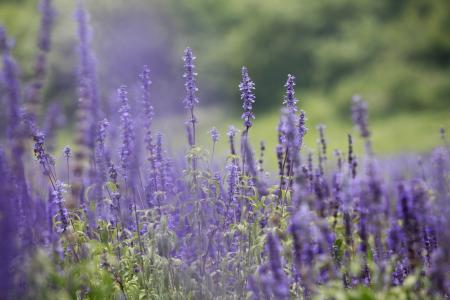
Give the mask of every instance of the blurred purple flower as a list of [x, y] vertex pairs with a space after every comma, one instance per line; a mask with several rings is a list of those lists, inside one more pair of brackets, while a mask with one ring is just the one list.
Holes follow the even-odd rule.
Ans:
[[366, 138], [370, 137], [370, 132], [368, 128], [368, 112], [367, 114], [368, 107], [367, 103], [364, 101], [362, 97], [358, 95], [354, 95], [352, 98], [352, 109], [351, 107], [352, 113], [353, 123], [358, 127], [361, 137]]
[[120, 154], [121, 169], [122, 169], [124, 179], [127, 180], [130, 174], [129, 175], [131, 161], [130, 159], [132, 150], [134, 145], [135, 136], [134, 135], [134, 126], [131, 114], [131, 112], [128, 100], [126, 86], [122, 85], [117, 91], [120, 103], [120, 107], [119, 109], [121, 125], [122, 133], [122, 142]]
[[239, 89], [241, 94], [241, 100], [243, 100], [243, 106], [244, 112], [241, 117], [244, 121], [244, 125], [247, 131], [252, 125], [252, 119], [255, 119], [252, 109], [253, 109], [253, 104], [256, 98], [253, 92], [255, 88], [255, 84], [254, 83], [249, 76], [247, 68], [244, 66], [242, 69], [242, 80], [239, 85]]
[[283, 269], [282, 262], [281, 250], [281, 246], [277, 236], [269, 231], [267, 238], [267, 246], [269, 258], [269, 264], [272, 275], [274, 280], [272, 286], [272, 290], [276, 299], [289, 299], [289, 284], [288, 279]]
[[215, 143], [219, 140], [220, 135], [219, 132], [216, 127], [212, 127], [209, 131], [209, 132], [211, 136], [211, 138], [214, 144]]

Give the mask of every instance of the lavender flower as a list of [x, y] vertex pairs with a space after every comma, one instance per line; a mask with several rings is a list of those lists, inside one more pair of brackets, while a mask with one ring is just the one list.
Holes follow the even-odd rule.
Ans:
[[106, 118], [104, 119], [98, 123], [98, 128], [97, 143], [103, 147], [105, 146], [105, 142], [106, 138], [107, 130], [110, 125], [110, 123]]
[[89, 129], [83, 134], [87, 135], [83, 137], [85, 145], [92, 149], [94, 148], [95, 140], [95, 132], [99, 115], [99, 103], [96, 79], [95, 60], [90, 45], [92, 34], [89, 27], [89, 16], [83, 6], [83, 0], [77, 0], [76, 20], [78, 25], [79, 53], [79, 59], [80, 63], [79, 70], [79, 90], [80, 106], [79, 108], [83, 116], [79, 121], [81, 123], [86, 122], [85, 126], [78, 125], [82, 127], [86, 126]]
[[154, 109], [150, 102], [150, 87], [151, 83], [150, 76], [150, 70], [148, 66], [144, 65], [142, 73], [138, 76], [141, 82], [142, 96], [142, 101], [144, 116], [145, 117], [144, 122], [144, 126], [146, 130], [144, 141], [146, 144], [146, 148], [152, 156], [153, 149], [152, 132], [152, 128], [151, 130], [153, 119], [154, 113]]
[[10, 55], [11, 41], [7, 37], [6, 33], [3, 27], [0, 26], [0, 48], [3, 52], [3, 78], [6, 88], [6, 92], [8, 103], [9, 111], [9, 115], [7, 133], [9, 138], [12, 138], [18, 134], [18, 128], [21, 121], [20, 104], [20, 86], [18, 78], [18, 68], [15, 61]]
[[289, 110], [290, 112], [294, 113], [298, 110], [296, 105], [297, 105], [298, 100], [295, 96], [295, 85], [296, 85], [294, 76], [290, 74], [288, 74], [288, 78], [284, 86], [286, 87], [286, 91], [283, 102]]
[[55, 204], [58, 209], [59, 218], [61, 223], [61, 231], [64, 232], [66, 231], [68, 226], [69, 226], [69, 218], [67, 210], [64, 205], [65, 200], [63, 195], [65, 191], [62, 183], [58, 181], [57, 183], [56, 181], [56, 187], [53, 193], [54, 201]]
[[327, 156], [327, 145], [324, 133], [326, 126], [322, 124], [321, 124], [317, 126], [317, 129], [319, 133], [319, 142], [321, 147], [321, 151], [320, 152], [323, 157], [324, 160], [326, 160]]
[[65, 147], [64, 145], [63, 152], [63, 153], [66, 158], [70, 158], [71, 156], [71, 150], [69, 146], [67, 144]]
[[280, 243], [276, 235], [270, 232], [269, 231], [267, 238], [267, 246], [269, 257], [269, 264], [272, 275], [274, 280], [272, 287], [273, 292], [276, 299], [289, 299], [289, 285], [287, 277], [283, 269], [282, 264], [282, 259], [280, 251], [281, 247]]
[[353, 153], [353, 144], [352, 135], [350, 134], [348, 134], [348, 162], [349, 172], [351, 176], [351, 178], [355, 179], [357, 174], [356, 172], [357, 170], [357, 163], [355, 155]]
[[215, 146], [218, 140], [220, 135], [216, 127], [212, 127], [209, 132], [210, 133], [213, 144], [212, 150], [211, 161], [213, 161], [215, 150]]
[[121, 86], [117, 91], [120, 103], [120, 107], [119, 110], [121, 123], [122, 133], [122, 145], [120, 154], [121, 168], [123, 173], [123, 177], [127, 180], [129, 176], [130, 161], [131, 151], [132, 151], [135, 137], [134, 136], [134, 127], [131, 114], [127, 96], [128, 93], [125, 86]]
[[[236, 213], [236, 220], [239, 221], [240, 219], [240, 208], [239, 203], [236, 198], [236, 197], [238, 190], [238, 171], [239, 169], [237, 165], [234, 160], [231, 160], [227, 165], [226, 170], [227, 168], [228, 175], [227, 179], [228, 187], [228, 202], [226, 205], [226, 214], [227, 218], [229, 218], [228, 213], [232, 213], [230, 209], [233, 209], [233, 206], [237, 206], [234, 210]], [[231, 219], [226, 220], [229, 222], [230, 220]]]
[[304, 136], [305, 136], [308, 130], [306, 126], [306, 113], [302, 110], [301, 109], [298, 124], [298, 129], [299, 145], [299, 149], [301, 149], [303, 145]]
[[14, 259], [18, 255], [16, 243], [17, 226], [15, 217], [17, 216], [14, 210], [14, 190], [11, 181], [12, 178], [10, 172], [9, 167], [5, 158], [5, 154], [0, 147], [0, 173], [2, 177], [0, 181], [0, 195], [2, 195], [2, 199], [0, 202], [0, 234], [2, 237], [2, 243], [0, 243], [0, 298], [5, 299], [11, 299], [15, 291], [13, 278], [14, 272], [12, 266]]
[[158, 170], [157, 175], [157, 181], [159, 185], [159, 191], [165, 193], [165, 180], [166, 176], [165, 171], [166, 171], [164, 167], [165, 161], [163, 154], [163, 137], [162, 135], [159, 131], [156, 136], [155, 158], [156, 160], [156, 169]]
[[190, 110], [193, 110], [195, 104], [200, 103], [196, 94], [198, 90], [196, 80], [197, 75], [198, 75], [195, 71], [195, 64], [194, 62], [196, 58], [193, 54], [192, 49], [188, 47], [185, 49], [183, 58], [184, 62], [184, 66], [185, 72], [182, 78], [185, 78], [185, 82], [186, 96], [184, 100], [185, 107]]
[[220, 135], [216, 127], [212, 127], [209, 131], [209, 132], [211, 136], [211, 138], [214, 144], [215, 143], [219, 140]]
[[[30, 125], [36, 123], [36, 115], [41, 109], [40, 105], [41, 103], [41, 98], [40, 91], [44, 85], [44, 80], [47, 69], [47, 56], [51, 46], [51, 31], [54, 21], [55, 12], [51, 0], [42, 0], [39, 5], [39, 9], [41, 13], [41, 22], [38, 35], [37, 45], [39, 50], [35, 59], [34, 66], [34, 77], [32, 82], [27, 87], [24, 100], [25, 106], [25, 117], [30, 123]], [[51, 118], [55, 118], [54, 114]]]
[[258, 286], [255, 280], [254, 276], [250, 276], [248, 279], [248, 287], [247, 285], [248, 290], [252, 292], [252, 300], [259, 300], [260, 298], [260, 291]]
[[236, 154], [235, 147], [234, 139], [236, 134], [236, 133], [240, 132], [232, 125], [230, 125], [228, 131], [227, 130], [227, 135], [229, 139], [230, 149], [231, 154], [234, 155]]
[[42, 15], [38, 43], [39, 48], [43, 51], [49, 52], [51, 44], [50, 43], [50, 31], [54, 21], [55, 12], [52, 6], [52, 0], [42, 0], [40, 3], [39, 8]]
[[369, 138], [370, 134], [370, 132], [368, 129], [368, 119], [367, 112], [368, 108], [367, 104], [363, 99], [362, 97], [358, 95], [354, 95], [352, 98], [352, 113], [353, 123], [358, 127], [361, 137], [365, 138]]
[[183, 58], [184, 62], [184, 68], [185, 72], [182, 77], [185, 78], [185, 85], [186, 95], [183, 101], [187, 110], [190, 114], [190, 120], [187, 121], [192, 124], [192, 139], [194, 145], [195, 143], [195, 125], [197, 121], [194, 115], [194, 106], [199, 102], [198, 97], [196, 94], [198, 90], [197, 85], [196, 78], [198, 74], [195, 71], [195, 64], [194, 62], [196, 58], [193, 54], [192, 49], [188, 47], [185, 49]]
[[244, 112], [241, 117], [244, 121], [244, 125], [246, 128], [246, 132], [252, 125], [252, 119], [255, 119], [252, 109], [253, 109], [253, 104], [256, 98], [253, 92], [255, 88], [255, 84], [254, 83], [249, 76], [247, 68], [244, 66], [242, 69], [242, 80], [239, 85], [239, 89], [241, 94], [241, 100], [243, 100], [243, 106]]
[[104, 193], [104, 184], [106, 183], [108, 175], [107, 174], [107, 166], [108, 162], [107, 151], [105, 145], [107, 130], [110, 124], [107, 119], [103, 119], [103, 120], [99, 122], [97, 128], [97, 132], [95, 152], [95, 162], [96, 166], [95, 183], [94, 195], [98, 202], [97, 205], [98, 209], [104, 217], [104, 207], [103, 203]]
[[42, 169], [44, 175], [48, 176], [52, 185], [55, 186], [56, 178], [54, 174], [54, 168], [55, 162], [52, 156], [47, 153], [44, 146], [45, 138], [44, 134], [38, 131], [33, 136], [34, 144], [33, 151]]

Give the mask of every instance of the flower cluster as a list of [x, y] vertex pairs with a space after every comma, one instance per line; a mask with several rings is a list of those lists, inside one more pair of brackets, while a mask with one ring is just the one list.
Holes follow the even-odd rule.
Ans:
[[[288, 75], [278, 129], [278, 146], [271, 150], [269, 141], [260, 143], [259, 157], [255, 157], [249, 133], [254, 118], [255, 86], [244, 66], [239, 87], [243, 104], [243, 135], [232, 124], [227, 130], [228, 156], [214, 153], [221, 137], [216, 126], [203, 135], [212, 140], [212, 152], [196, 144], [194, 106], [198, 103], [194, 55], [189, 47], [184, 52], [185, 106], [191, 118], [185, 123], [179, 122], [180, 132], [185, 125], [188, 147], [171, 148], [152, 106], [150, 68], [146, 65], [136, 80], [141, 87], [141, 101], [135, 101], [124, 85], [117, 90], [118, 104], [107, 102], [104, 113], [94, 104], [97, 90], [89, 44], [87, 16], [79, 0], [78, 16], [80, 35], [81, 95], [84, 101], [77, 108], [76, 145], [58, 150], [54, 159], [46, 136], [56, 136], [54, 126], [47, 126], [44, 136], [37, 122], [32, 133], [33, 145], [18, 130], [26, 117], [21, 111], [21, 88], [17, 65], [13, 59], [4, 30], [0, 27], [0, 46], [5, 89], [0, 90], [0, 98], [7, 100], [9, 134], [0, 148], [0, 285], [0, 299], [259, 299], [388, 299], [393, 296], [406, 299], [446, 299], [450, 294], [449, 268], [450, 264], [450, 212], [449, 199], [450, 153], [445, 131], [441, 130], [442, 145], [418, 162], [405, 157], [389, 160], [374, 155], [370, 146], [367, 104], [359, 97], [352, 97], [352, 117], [361, 137], [343, 136], [349, 147], [345, 151], [331, 148], [336, 142], [328, 139], [323, 124], [310, 134], [317, 138], [317, 145], [307, 145], [306, 113], [297, 106], [294, 76]], [[366, 143], [364, 151], [356, 151], [357, 137]], [[93, 144], [77, 141], [94, 132]], [[276, 156], [277, 171], [264, 161], [270, 161], [270, 155]], [[46, 7], [43, 11], [43, 27], [50, 26]], [[121, 122], [108, 122], [117, 118], [117, 112]], [[141, 132], [136, 124], [144, 124]], [[41, 47], [47, 48], [45, 38]]]
[[244, 121], [244, 127], [248, 130], [252, 125], [252, 119], [256, 119], [253, 112], [253, 105], [255, 102], [255, 96], [253, 92], [255, 88], [255, 84], [254, 83], [249, 76], [248, 69], [244, 66], [241, 71], [242, 76], [242, 80], [239, 85], [239, 89], [241, 94], [241, 99], [243, 102], [242, 108], [245, 110], [241, 117]]

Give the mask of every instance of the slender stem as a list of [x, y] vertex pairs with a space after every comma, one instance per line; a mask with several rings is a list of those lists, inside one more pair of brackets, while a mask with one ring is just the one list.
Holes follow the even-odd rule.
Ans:
[[192, 128], [193, 132], [192, 130], [193, 138], [193, 143], [195, 146], [196, 140], [196, 135], [195, 122], [194, 111], [193, 106], [190, 111], [191, 113], [191, 118]]
[[[137, 207], [136, 203], [135, 194], [133, 190], [133, 206], [134, 210], [135, 218], [136, 225], [138, 238], [140, 250], [141, 250], [141, 253], [144, 253], [144, 248], [142, 243], [140, 231], [139, 226], [139, 221], [137, 213]], [[143, 266], [142, 267], [143, 269]]]
[[213, 142], [212, 152], [211, 156], [211, 160], [210, 164], [212, 165], [214, 157], [215, 151], [215, 142]]
[[69, 186], [70, 184], [70, 174], [69, 161], [69, 157], [66, 158], [67, 170], [67, 182]]
[[288, 148], [286, 148], [285, 153], [285, 154], [281, 168], [280, 175], [279, 193], [279, 197], [278, 201], [280, 205], [281, 205], [283, 201], [282, 196], [282, 191], [284, 184], [285, 186], [284, 177], [284, 171], [287, 160], [288, 154]]
[[[243, 144], [241, 141], [241, 145], [242, 157], [242, 174], [245, 175], [245, 168], [246, 156], [246, 152], [243, 148]], [[248, 139], [248, 135], [249, 127], [247, 126], [242, 135], [242, 139], [245, 139], [246, 144], [248, 142], [247, 137]]]

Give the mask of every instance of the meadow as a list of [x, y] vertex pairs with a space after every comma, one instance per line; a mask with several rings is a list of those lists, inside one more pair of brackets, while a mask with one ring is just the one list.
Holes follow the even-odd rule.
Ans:
[[15, 57], [13, 37], [0, 25], [1, 80], [0, 92], [5, 118], [1, 125], [0, 169], [0, 299], [356, 299], [447, 299], [450, 295], [450, 148], [446, 132], [448, 111], [404, 113], [372, 122], [369, 103], [360, 95], [348, 95], [348, 120], [322, 95], [296, 93], [297, 77], [287, 73], [279, 88], [282, 92], [276, 111], [260, 113], [254, 109], [258, 104], [258, 83], [251, 68], [239, 66], [240, 80], [234, 84], [240, 100], [238, 108], [202, 106], [200, 78], [209, 76], [198, 71], [195, 44], [184, 48], [179, 60], [184, 95], [177, 105], [184, 109], [184, 114], [168, 114], [158, 110], [157, 99], [153, 93], [156, 74], [150, 64], [141, 66], [130, 86], [120, 84], [104, 102], [94, 51], [88, 12], [80, 0], [76, 6], [77, 60], [76, 102], [67, 122], [59, 119], [65, 114], [55, 106], [44, 110], [45, 92], [52, 71], [48, 63], [52, 51], [55, 10], [51, 0], [43, 0], [40, 7], [41, 17], [31, 75], [20, 76], [21, 64]]

